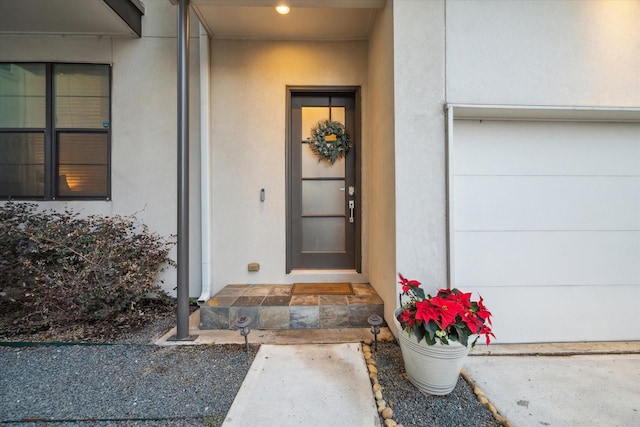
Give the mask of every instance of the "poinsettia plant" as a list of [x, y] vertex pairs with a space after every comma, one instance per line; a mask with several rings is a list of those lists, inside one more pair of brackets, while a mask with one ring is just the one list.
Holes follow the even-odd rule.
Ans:
[[[424, 337], [428, 345], [435, 345], [437, 340], [444, 345], [448, 345], [450, 341], [456, 341], [467, 347], [470, 337], [475, 336], [471, 344], [473, 348], [481, 334], [485, 336], [486, 344], [489, 345], [491, 337], [495, 337], [491, 329], [491, 314], [484, 305], [482, 296], [478, 301], [471, 301], [472, 293], [464, 293], [457, 289], [439, 289], [436, 296], [426, 295], [419, 281], [406, 278], [399, 274], [402, 291], [400, 295], [400, 311], [398, 319], [404, 331], [414, 334], [419, 343]], [[403, 297], [408, 299], [403, 303]]]

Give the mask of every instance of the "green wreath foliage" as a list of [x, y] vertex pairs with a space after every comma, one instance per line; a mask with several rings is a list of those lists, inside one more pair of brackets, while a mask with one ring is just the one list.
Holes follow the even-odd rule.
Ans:
[[[311, 137], [306, 140], [313, 152], [319, 157], [319, 161], [326, 160], [333, 164], [339, 159], [345, 157], [352, 145], [349, 135], [346, 133], [344, 125], [338, 122], [329, 120], [323, 120], [318, 122], [316, 126], [312, 129]], [[327, 141], [326, 138], [330, 135], [335, 135], [336, 141]]]

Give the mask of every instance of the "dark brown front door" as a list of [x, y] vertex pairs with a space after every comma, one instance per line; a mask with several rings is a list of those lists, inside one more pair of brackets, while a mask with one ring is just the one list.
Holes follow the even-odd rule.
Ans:
[[[288, 143], [288, 207], [287, 270], [300, 269], [360, 269], [360, 220], [361, 216], [357, 167], [358, 132], [357, 93], [356, 89], [319, 91], [289, 90], [290, 100]], [[328, 161], [319, 158], [312, 150], [306, 141], [311, 135], [312, 129], [323, 119], [343, 123], [353, 145], [346, 156], [332, 164]]]

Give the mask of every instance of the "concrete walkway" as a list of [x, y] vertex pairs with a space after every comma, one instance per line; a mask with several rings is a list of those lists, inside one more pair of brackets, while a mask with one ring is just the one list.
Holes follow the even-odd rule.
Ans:
[[640, 355], [577, 355], [573, 356], [535, 356], [469, 357], [465, 365], [465, 371], [484, 392], [500, 413], [516, 426], [640, 426]]
[[511, 345], [492, 345], [488, 349], [479, 345], [465, 363], [465, 373], [484, 393], [501, 414], [516, 427], [537, 426], [572, 426], [615, 427], [640, 426], [640, 342], [614, 342], [610, 343], [578, 343]]
[[[492, 344], [489, 348], [478, 344], [465, 364], [465, 375], [482, 390], [488, 399], [513, 426], [572, 426], [589, 427], [640, 426], [640, 342], [620, 342], [616, 343], [576, 343], [509, 345]], [[338, 422], [329, 425], [378, 425], [369, 383], [361, 353], [354, 350], [358, 344], [346, 344], [345, 348], [335, 347], [295, 345], [291, 346], [263, 345], [224, 425], [251, 425], [250, 421], [257, 411], [263, 416], [273, 417], [273, 425], [326, 425], [317, 420], [327, 420], [328, 416], [339, 415]], [[265, 344], [284, 344], [356, 342], [373, 338], [367, 329], [341, 330], [251, 331], [249, 342]], [[193, 328], [192, 333], [198, 335], [197, 343], [244, 343], [238, 331], [200, 331]], [[296, 411], [287, 411], [275, 404], [274, 395], [296, 406]], [[342, 358], [349, 371], [337, 371], [336, 361]], [[382, 327], [381, 339], [392, 338], [389, 330]], [[308, 418], [283, 418], [285, 413], [303, 417], [308, 410]], [[343, 413], [361, 405], [364, 412]], [[173, 333], [169, 332], [158, 344], [169, 345], [164, 340]]]
[[242, 427], [260, 424], [271, 426], [352, 426], [375, 427], [380, 425], [377, 409], [372, 395], [368, 373], [359, 344], [346, 344], [304, 345], [262, 345], [224, 422], [224, 426]]

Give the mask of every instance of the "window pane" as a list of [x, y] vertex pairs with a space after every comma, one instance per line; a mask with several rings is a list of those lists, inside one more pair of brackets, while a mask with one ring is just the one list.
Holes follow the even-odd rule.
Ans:
[[345, 218], [320, 218], [302, 218], [302, 250], [306, 252], [329, 251], [345, 251]]
[[341, 123], [343, 125], [345, 125], [346, 108], [344, 107], [331, 107], [331, 120], [334, 121]]
[[103, 122], [109, 122], [109, 67], [105, 65], [63, 64], [56, 64], [54, 70], [55, 112], [55, 127], [70, 128], [89, 128], [96, 129], [103, 128]]
[[[307, 144], [303, 142], [302, 153], [302, 175], [304, 178], [323, 177], [345, 177], [345, 162], [344, 158], [339, 159], [332, 165], [328, 162], [319, 160], [317, 156]], [[330, 119], [345, 124], [345, 107], [302, 107], [301, 111], [302, 117], [302, 130], [301, 141], [306, 141], [311, 135], [312, 129], [317, 125], [319, 121]]]
[[319, 121], [326, 120], [330, 118], [330, 111], [329, 107], [302, 107], [301, 111], [302, 117], [302, 130], [301, 141], [305, 141], [311, 137], [311, 133], [312, 129], [316, 126]]
[[46, 69], [44, 64], [18, 64], [9, 63], [0, 65], [0, 128], [44, 128], [46, 124]]
[[0, 133], [0, 197], [44, 197], [44, 133]]
[[302, 215], [344, 215], [345, 209], [345, 181], [306, 181], [302, 180]]
[[106, 133], [58, 133], [58, 159], [59, 157], [57, 192], [58, 196], [79, 196], [108, 197], [108, 146]]
[[345, 158], [337, 159], [332, 166], [329, 161], [319, 161], [318, 156], [314, 153], [309, 145], [303, 142], [302, 151], [302, 177], [305, 178], [332, 177], [338, 177], [343, 178], [345, 175]]

